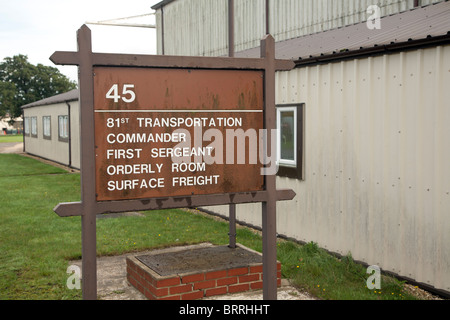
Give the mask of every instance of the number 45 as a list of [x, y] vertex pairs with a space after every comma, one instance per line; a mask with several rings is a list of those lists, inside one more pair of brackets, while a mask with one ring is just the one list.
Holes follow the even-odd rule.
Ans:
[[124, 84], [122, 90], [122, 95], [123, 96], [119, 95], [119, 86], [118, 84], [114, 84], [107, 93], [106, 96], [107, 99], [113, 99], [115, 103], [118, 103], [121, 98], [125, 103], [129, 103], [133, 102], [136, 98], [135, 92], [131, 90], [135, 88], [134, 84]]

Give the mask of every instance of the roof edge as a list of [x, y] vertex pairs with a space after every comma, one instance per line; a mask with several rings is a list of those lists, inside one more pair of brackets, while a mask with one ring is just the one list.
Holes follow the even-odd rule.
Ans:
[[60, 103], [75, 101], [79, 100], [79, 89], [73, 89], [73, 90], [50, 97], [21, 106], [21, 109], [26, 109], [34, 107], [42, 106]]
[[177, 0], [164, 0], [152, 6], [151, 9], [155, 10], [159, 9], [168, 4]]
[[328, 63], [333, 62], [337, 62], [348, 59], [353, 59], [371, 56], [394, 53], [409, 50], [415, 50], [423, 48], [439, 46], [440, 45], [450, 45], [450, 31], [445, 35], [432, 37], [430, 36], [424, 39], [412, 40], [405, 42], [397, 43], [393, 43], [386, 45], [376, 45], [372, 47], [362, 48], [355, 50], [348, 51], [317, 56], [311, 56], [310, 58], [294, 60], [295, 68]]

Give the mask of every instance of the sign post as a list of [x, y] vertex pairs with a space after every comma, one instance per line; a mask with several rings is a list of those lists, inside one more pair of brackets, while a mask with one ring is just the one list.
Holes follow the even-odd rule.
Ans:
[[[96, 236], [96, 214], [176, 208], [189, 208], [259, 202], [263, 204], [263, 282], [264, 300], [275, 300], [277, 292], [276, 247], [276, 202], [294, 199], [295, 193], [291, 190], [277, 190], [275, 180], [275, 149], [271, 142], [275, 134], [275, 70], [291, 70], [295, 64], [289, 60], [276, 60], [274, 39], [269, 35], [262, 40], [261, 59], [250, 59], [111, 54], [92, 53], [91, 32], [84, 24], [78, 31], [78, 52], [55, 52], [50, 59], [56, 64], [79, 66], [81, 141], [81, 202], [58, 204], [54, 210], [61, 217], [82, 216], [82, 279], [83, 299], [92, 300], [97, 298]], [[249, 140], [249, 149], [244, 147]]]
[[[262, 204], [262, 220], [263, 252], [263, 298], [269, 300], [277, 300], [277, 266], [276, 243], [276, 199], [273, 193], [269, 192], [267, 199]], [[266, 36], [261, 43], [261, 57], [266, 59], [265, 78], [265, 128], [270, 128], [268, 135], [276, 128], [275, 91], [275, 44], [273, 36]], [[276, 190], [276, 172], [266, 174], [266, 190]], [[274, 155], [277, 149], [273, 147], [271, 143], [266, 143], [267, 150], [266, 154]], [[266, 141], [270, 141], [273, 137], [269, 136]]]

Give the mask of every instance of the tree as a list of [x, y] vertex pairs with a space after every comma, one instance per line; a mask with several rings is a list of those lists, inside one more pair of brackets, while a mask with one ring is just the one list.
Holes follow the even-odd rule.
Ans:
[[0, 119], [1, 119], [6, 116], [9, 112], [9, 107], [13, 105], [14, 105], [14, 98], [16, 90], [14, 83], [0, 81]]
[[69, 91], [76, 88], [76, 83], [70, 80], [56, 68], [39, 64], [36, 66], [30, 63], [27, 56], [19, 54], [15, 56], [6, 58], [0, 64], [0, 118], [9, 115], [13, 118], [20, 116], [22, 113], [20, 107], [27, 104], [62, 93]]

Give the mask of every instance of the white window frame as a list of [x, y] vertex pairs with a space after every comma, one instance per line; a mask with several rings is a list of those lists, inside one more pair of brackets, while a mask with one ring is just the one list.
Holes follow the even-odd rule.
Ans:
[[26, 136], [30, 136], [30, 118], [28, 117], [24, 117], [24, 135]]
[[[295, 106], [277, 106], [276, 110], [277, 114], [277, 129], [278, 127], [277, 134], [277, 161], [279, 166], [297, 167], [297, 150], [298, 146], [297, 135], [297, 116], [298, 108]], [[293, 125], [294, 127], [293, 137], [294, 141], [294, 160], [288, 159], [281, 159], [281, 138], [282, 140], [281, 133], [281, 114], [284, 112], [294, 112], [294, 121]]]
[[46, 139], [51, 140], [51, 116], [44, 116], [42, 117], [43, 129], [43, 138]]
[[32, 137], [37, 137], [38, 133], [37, 122], [37, 118], [35, 115], [34, 117], [30, 117], [31, 121], [30, 129], [30, 133]]
[[70, 131], [69, 123], [69, 119], [68, 115], [59, 115], [58, 118], [58, 137], [59, 141], [66, 142], [68, 141], [69, 137], [69, 129]]

